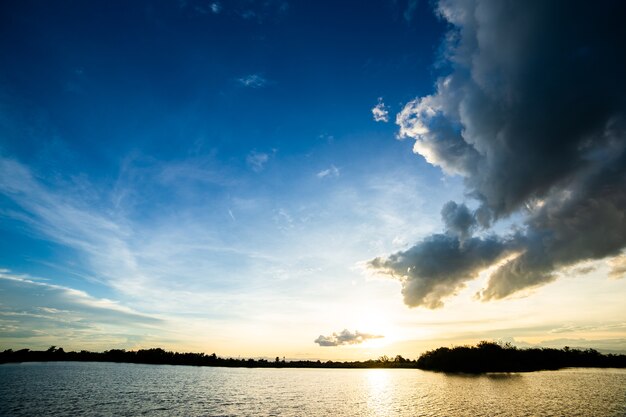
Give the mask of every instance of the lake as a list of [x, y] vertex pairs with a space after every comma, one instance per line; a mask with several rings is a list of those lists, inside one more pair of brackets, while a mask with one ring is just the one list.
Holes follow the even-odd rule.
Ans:
[[0, 365], [0, 416], [131, 416], [140, 415], [163, 416], [495, 416], [626, 416], [626, 369], [589, 369], [585, 368], [511, 374], [494, 374], [478, 376], [454, 375], [406, 369], [253, 369], [105, 363], [51, 362]]

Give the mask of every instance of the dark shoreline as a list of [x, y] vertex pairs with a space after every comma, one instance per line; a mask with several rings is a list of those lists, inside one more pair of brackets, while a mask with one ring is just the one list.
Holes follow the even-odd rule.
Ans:
[[85, 362], [106, 362], [227, 367], [268, 368], [286, 368], [393, 369], [415, 369], [444, 372], [477, 374], [495, 372], [526, 372], [577, 367], [598, 368], [626, 368], [626, 355], [602, 354], [593, 349], [579, 350], [566, 347], [562, 349], [541, 348], [519, 349], [508, 344], [500, 344], [492, 342], [480, 342], [477, 346], [444, 347], [426, 352], [415, 360], [406, 359], [399, 355], [394, 358], [384, 356], [375, 360], [343, 362], [329, 361], [286, 361], [277, 357], [273, 362], [265, 359], [248, 359], [220, 358], [215, 354], [170, 352], [159, 348], [145, 349], [134, 351], [115, 349], [102, 352], [90, 352], [83, 350], [79, 352], [66, 352], [61, 348], [52, 347], [45, 351], [36, 351], [25, 349], [14, 351], [10, 349], [0, 353], [0, 364], [26, 362], [70, 361]]

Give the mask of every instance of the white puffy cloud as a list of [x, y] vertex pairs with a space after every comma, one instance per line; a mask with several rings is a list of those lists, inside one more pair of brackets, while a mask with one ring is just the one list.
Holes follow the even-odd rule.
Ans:
[[379, 98], [378, 101], [377, 105], [372, 108], [373, 119], [377, 122], [385, 122], [385, 123], [389, 121], [389, 111], [385, 104], [384, 103], [382, 98]]

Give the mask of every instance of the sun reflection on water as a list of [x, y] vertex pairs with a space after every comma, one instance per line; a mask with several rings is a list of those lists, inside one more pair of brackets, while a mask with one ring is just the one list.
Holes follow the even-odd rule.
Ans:
[[391, 381], [391, 376], [389, 370], [379, 369], [372, 369], [367, 371], [367, 404], [368, 409], [372, 415], [381, 416], [390, 415], [394, 415], [393, 404], [394, 390]]

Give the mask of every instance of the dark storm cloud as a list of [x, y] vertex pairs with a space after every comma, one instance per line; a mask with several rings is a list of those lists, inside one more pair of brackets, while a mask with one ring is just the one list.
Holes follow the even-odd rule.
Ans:
[[364, 333], [357, 331], [353, 333], [346, 329], [345, 329], [339, 333], [334, 333], [329, 336], [325, 336], [321, 335], [313, 341], [323, 347], [346, 345], [358, 344], [362, 343], [367, 340], [372, 339], [382, 338], [383, 336]]
[[464, 239], [470, 235], [472, 231], [476, 226], [477, 223], [474, 216], [465, 204], [458, 204], [452, 201], [450, 201], [444, 205], [441, 211], [442, 219], [445, 225], [447, 231], [457, 235], [462, 239]]
[[[480, 295], [483, 300], [503, 298], [517, 291], [553, 281], [559, 268], [582, 261], [618, 255], [626, 245], [626, 48], [625, 2], [620, 1], [474, 1], [441, 0], [438, 10], [454, 27], [446, 38], [445, 58], [451, 73], [438, 80], [435, 94], [411, 101], [398, 115], [399, 136], [415, 139], [414, 151], [449, 173], [462, 175], [469, 195], [480, 204], [474, 213], [463, 205], [448, 202], [441, 212], [448, 234], [431, 236], [407, 251], [371, 261], [370, 268], [402, 278], [405, 300], [410, 305], [436, 307], [464, 281], [475, 277], [478, 271], [500, 260], [504, 254], [520, 254], [497, 269]], [[523, 229], [506, 238], [489, 238], [503, 247], [498, 255], [477, 251], [463, 252], [464, 243], [478, 227], [487, 228], [495, 221], [520, 212], [525, 215]], [[442, 242], [459, 240], [458, 248], [447, 253], [437, 251]], [[433, 252], [441, 264], [433, 268], [425, 255]]]
[[589, 259], [598, 259], [618, 255], [626, 243], [626, 159], [623, 155], [612, 163], [604, 167], [594, 174], [587, 174], [583, 179], [573, 180], [573, 184], [560, 192], [555, 192], [546, 199], [542, 207], [531, 214], [527, 220], [524, 246], [525, 252], [500, 268], [491, 276], [487, 288], [481, 293], [484, 300], [502, 298], [518, 290], [551, 281], [555, 278], [554, 274], [559, 268]]

